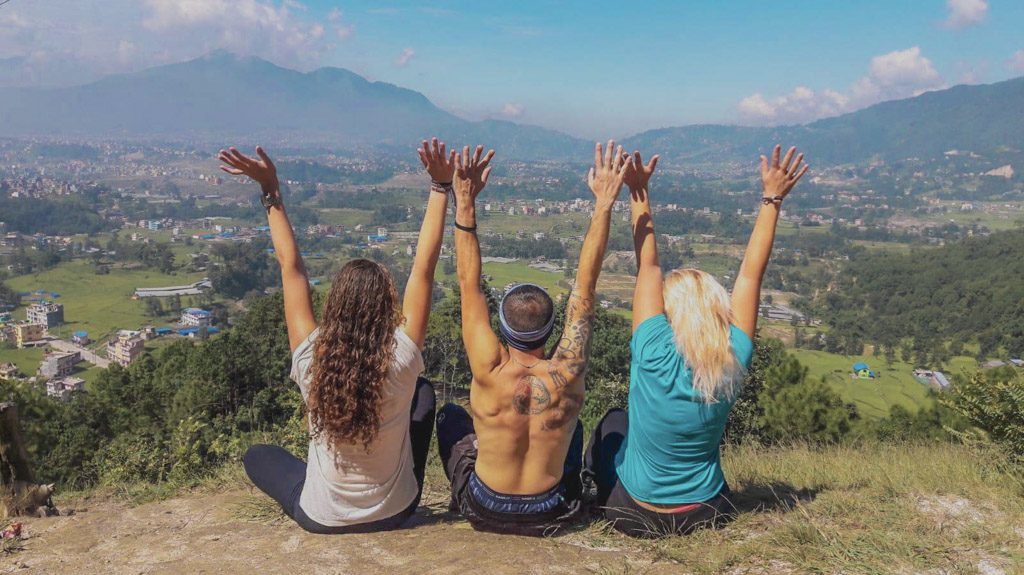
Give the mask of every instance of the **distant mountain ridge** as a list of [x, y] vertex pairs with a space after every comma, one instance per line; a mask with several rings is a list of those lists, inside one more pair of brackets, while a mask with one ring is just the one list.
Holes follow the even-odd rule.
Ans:
[[[0, 136], [56, 136], [74, 138], [138, 138], [191, 141], [277, 141], [293, 146], [410, 146], [426, 135], [437, 134], [452, 142], [481, 142], [501, 148], [505, 157], [524, 159], [575, 158], [590, 145], [588, 141], [549, 129], [495, 120], [472, 122], [442, 110], [421, 93], [382, 82], [372, 82], [344, 68], [322, 68], [305, 74], [256, 58], [216, 52], [202, 58], [106, 78], [88, 85], [54, 89], [0, 89]], [[988, 85], [960, 86], [904, 100], [886, 102], [852, 113], [799, 126], [760, 128], [719, 125], [698, 125], [651, 130], [626, 138], [623, 144], [678, 161], [707, 163], [750, 161], [774, 142], [795, 143], [812, 153], [818, 165], [862, 161], [871, 159], [934, 158], [951, 149], [1019, 153], [1024, 147], [1024, 77]]]
[[346, 69], [325, 67], [305, 74], [253, 57], [241, 57], [225, 52], [217, 52], [191, 61], [148, 69], [137, 73], [112, 76], [84, 86], [54, 89], [0, 89], [0, 136], [116, 137], [198, 141], [279, 140], [294, 146], [309, 144], [348, 147], [384, 145], [412, 147], [423, 137], [438, 133], [453, 141], [501, 141], [512, 155], [535, 157], [580, 145], [580, 140], [551, 130], [499, 121], [470, 122], [436, 107], [423, 94], [382, 82], [372, 82]]
[[855, 112], [802, 125], [764, 128], [706, 125], [651, 130], [626, 139], [624, 143], [630, 147], [655, 151], [672, 159], [707, 161], [715, 158], [726, 160], [756, 157], [774, 142], [797, 144], [812, 155], [817, 163], [838, 164], [873, 159], [938, 158], [951, 149], [969, 150], [981, 153], [1013, 153], [1020, 155], [1024, 149], [1024, 77], [987, 85], [963, 85], [902, 100], [884, 102]]

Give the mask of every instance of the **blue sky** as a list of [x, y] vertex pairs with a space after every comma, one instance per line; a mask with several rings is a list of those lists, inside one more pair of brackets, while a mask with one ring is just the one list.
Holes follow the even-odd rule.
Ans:
[[218, 48], [264, 57], [283, 65], [307, 70], [324, 65], [344, 66], [368, 77], [421, 91], [443, 108], [469, 118], [492, 117], [537, 124], [588, 137], [626, 135], [649, 128], [707, 122], [766, 124], [801, 122], [960, 83], [992, 82], [1024, 74], [1024, 3], [1019, 0], [895, 0], [757, 2], [753, 1], [543, 2], [448, 2], [444, 3], [295, 0], [109, 0], [84, 9], [75, 0], [14, 0], [0, 9], [0, 84], [55, 84], [185, 59]]

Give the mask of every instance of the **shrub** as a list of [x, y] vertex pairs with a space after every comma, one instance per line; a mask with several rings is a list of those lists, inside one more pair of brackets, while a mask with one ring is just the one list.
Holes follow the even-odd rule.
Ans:
[[945, 404], [964, 416], [973, 425], [980, 429], [984, 434], [985, 438], [1005, 448], [1017, 462], [1024, 461], [1024, 376], [1009, 370], [998, 370], [986, 373], [979, 373], [969, 377], [957, 377], [950, 393], [942, 399]]

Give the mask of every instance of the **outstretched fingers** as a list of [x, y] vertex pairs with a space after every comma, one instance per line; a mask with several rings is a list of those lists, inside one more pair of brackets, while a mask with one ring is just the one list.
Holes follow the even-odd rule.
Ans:
[[613, 170], [617, 172], [621, 171], [621, 169], [624, 163], [625, 156], [623, 148], [620, 144], [616, 149], [613, 159], [612, 166]]
[[609, 140], [606, 147], [604, 161], [602, 165], [605, 167], [612, 167], [613, 163], [613, 153], [615, 148], [615, 144], [614, 140]]
[[267, 167], [276, 171], [276, 167], [272, 160], [269, 156], [264, 150], [261, 146], [257, 145], [255, 150], [259, 158], [264, 162]]
[[240, 167], [247, 167], [251, 166], [254, 162], [249, 158], [240, 152], [236, 148], [233, 147], [229, 148], [229, 153], [239, 166]]
[[798, 172], [804, 157], [804, 153], [800, 153], [796, 158], [794, 163], [789, 167], [788, 174], [789, 177], [794, 177]]
[[783, 161], [781, 167], [787, 174], [790, 170], [790, 165], [796, 150], [795, 146], [788, 149]]
[[487, 167], [495, 155], [495, 151], [492, 149], [490, 149], [479, 165], [482, 167]]
[[780, 168], [781, 145], [776, 145], [773, 150], [771, 168]]
[[802, 169], [797, 173], [795, 177], [791, 178], [794, 184], [800, 180], [808, 171], [809, 169], [809, 165], [804, 165]]
[[649, 173], [653, 173], [660, 158], [660, 155], [654, 155], [646, 167], [646, 169]]

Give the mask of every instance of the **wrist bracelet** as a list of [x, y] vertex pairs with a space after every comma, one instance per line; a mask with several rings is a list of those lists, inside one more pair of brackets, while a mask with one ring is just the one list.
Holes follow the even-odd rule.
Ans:
[[477, 226], [473, 225], [472, 227], [468, 226], [464, 226], [455, 221], [453, 226], [458, 230], [470, 233], [475, 233], [477, 230]]
[[776, 195], [778, 196], [768, 197], [766, 196], [761, 199], [763, 205], [781, 205], [783, 201], [784, 197]]
[[449, 194], [454, 192], [454, 190], [451, 182], [445, 183], [441, 183], [433, 181], [431, 183], [430, 191], [435, 192]]

